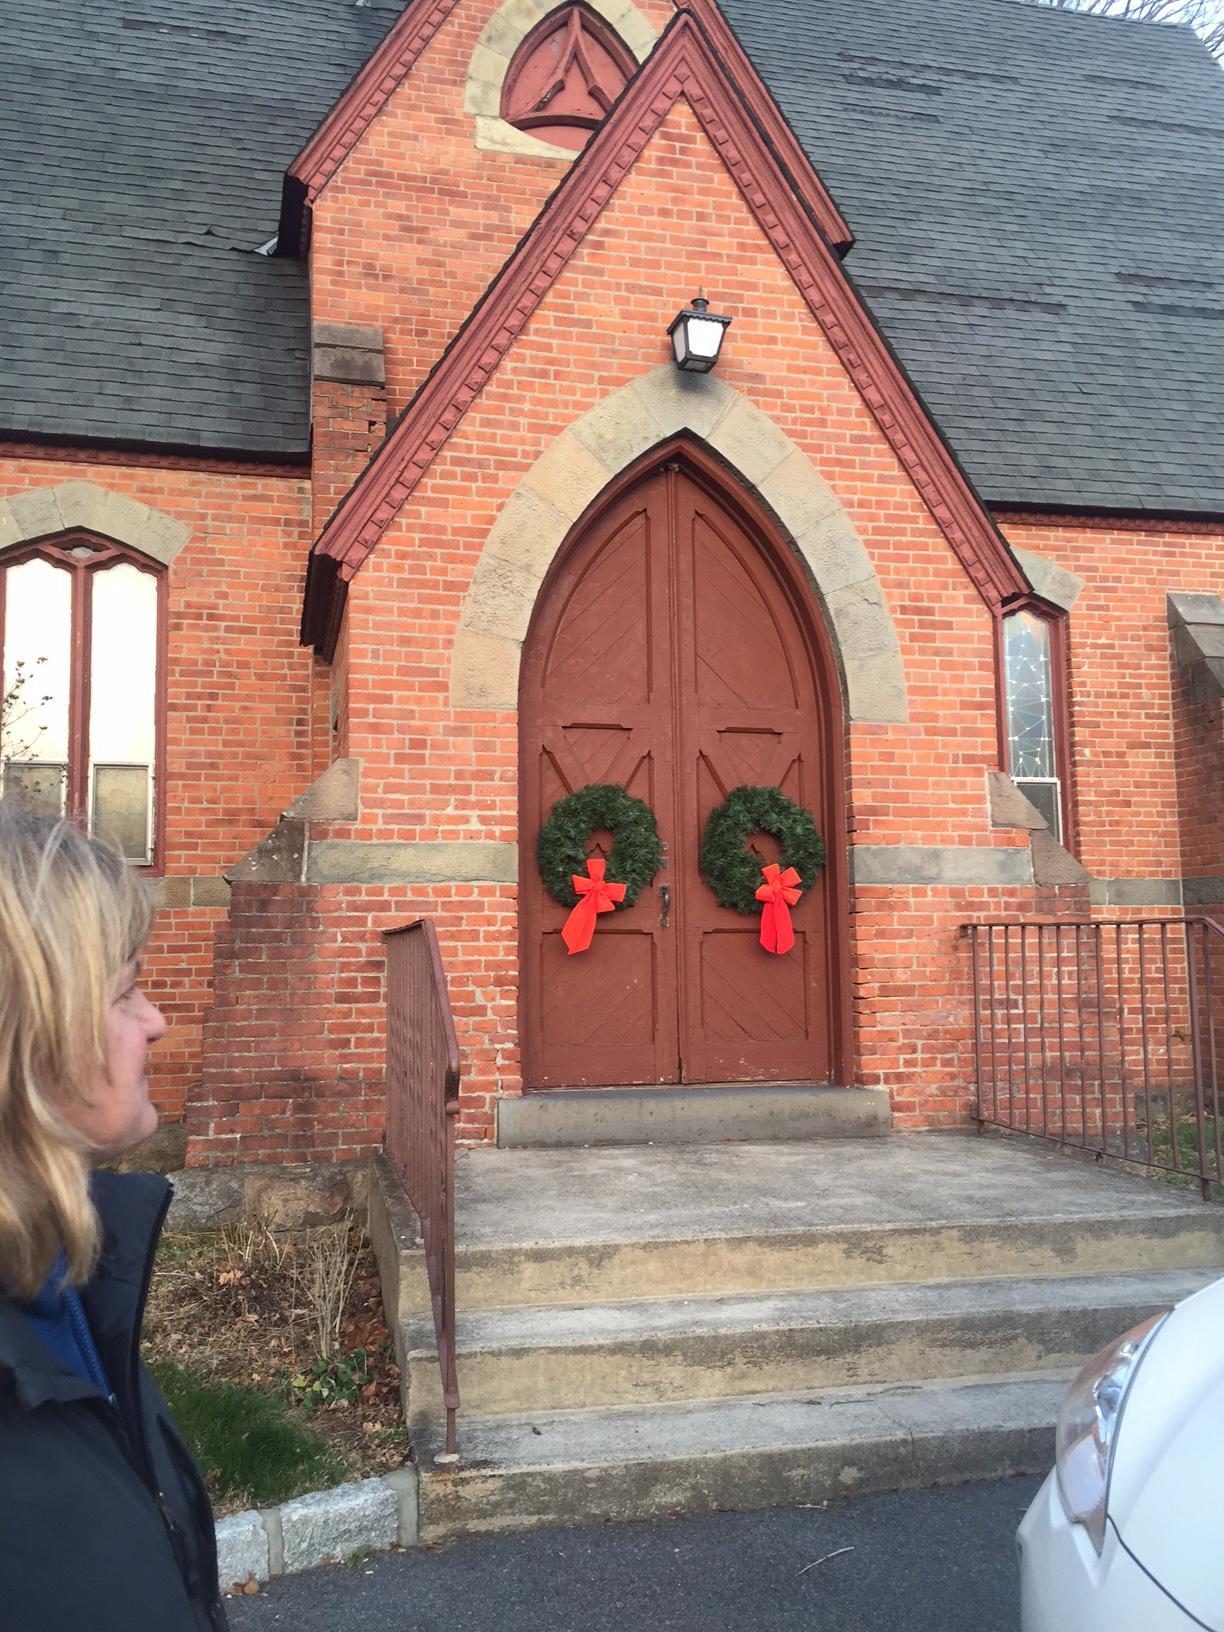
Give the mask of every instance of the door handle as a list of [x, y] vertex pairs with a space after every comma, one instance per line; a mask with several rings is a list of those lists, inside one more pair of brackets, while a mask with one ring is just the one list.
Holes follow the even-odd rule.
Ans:
[[661, 915], [659, 921], [659, 928], [667, 928], [669, 920], [671, 891], [669, 886], [665, 884], [658, 887], [661, 901]]

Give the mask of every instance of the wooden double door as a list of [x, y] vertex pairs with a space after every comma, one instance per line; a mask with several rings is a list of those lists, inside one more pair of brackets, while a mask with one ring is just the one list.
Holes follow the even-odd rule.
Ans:
[[[702, 458], [673, 457], [616, 494], [573, 543], [544, 587], [524, 654], [521, 702], [522, 761], [520, 1022], [526, 1087], [831, 1080], [833, 1061], [829, 870], [793, 911], [796, 945], [787, 956], [768, 955], [759, 945], [759, 919], [721, 908], [699, 872], [700, 842], [709, 813], [740, 783], [777, 786], [813, 813], [834, 855], [841, 836], [826, 825], [838, 802], [831, 798], [829, 736], [837, 717], [797, 573], [788, 555]], [[618, 783], [652, 807], [665, 848], [665, 866], [631, 908], [600, 916], [591, 949], [570, 957], [559, 934], [567, 913], [543, 891], [534, 855], [539, 828], [559, 798], [590, 783]], [[751, 842], [763, 864], [778, 858], [772, 841], [759, 834]], [[609, 855], [611, 835], [596, 834], [589, 853]]]

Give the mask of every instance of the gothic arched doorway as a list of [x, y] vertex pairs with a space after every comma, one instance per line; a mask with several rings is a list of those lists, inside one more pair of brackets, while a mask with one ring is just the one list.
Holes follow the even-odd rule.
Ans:
[[[521, 949], [520, 1028], [526, 1089], [670, 1083], [846, 1081], [844, 985], [845, 865], [841, 696], [829, 641], [792, 551], [763, 513], [708, 454], [683, 438], [613, 483], [573, 532], [542, 587], [523, 655], [520, 692], [521, 804]], [[566, 911], [545, 894], [535, 862], [535, 838], [557, 799], [589, 782], [617, 782], [652, 806], [666, 848], [667, 864], [631, 909], [601, 916], [592, 949], [571, 958], [560, 939]], [[699, 851], [706, 818], [731, 788], [743, 783], [776, 786], [813, 812], [830, 858], [818, 884], [794, 910], [795, 949], [781, 958], [760, 949], [758, 920], [720, 907], [699, 873]], [[777, 858], [771, 840], [755, 839], [763, 863]], [[598, 835], [591, 852], [607, 852]]]

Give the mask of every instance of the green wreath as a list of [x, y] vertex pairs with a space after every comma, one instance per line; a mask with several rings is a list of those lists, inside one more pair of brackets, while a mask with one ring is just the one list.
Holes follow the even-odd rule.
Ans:
[[658, 872], [662, 859], [662, 847], [653, 813], [645, 802], [629, 794], [621, 785], [589, 784], [558, 801], [539, 833], [537, 850], [539, 867], [546, 891], [562, 906], [573, 908], [580, 900], [572, 885], [572, 875], [586, 872], [588, 842], [592, 833], [604, 828], [613, 834], [613, 845], [607, 868], [608, 881], [627, 885], [622, 907], [629, 908]]
[[747, 917], [759, 913], [762, 907], [755, 894], [762, 881], [760, 860], [747, 849], [747, 840], [753, 832], [766, 832], [780, 843], [782, 868], [794, 867], [800, 876], [802, 890], [809, 891], [825, 861], [825, 846], [810, 814], [775, 787], [744, 785], [734, 788], [708, 818], [701, 853], [701, 871], [719, 904]]

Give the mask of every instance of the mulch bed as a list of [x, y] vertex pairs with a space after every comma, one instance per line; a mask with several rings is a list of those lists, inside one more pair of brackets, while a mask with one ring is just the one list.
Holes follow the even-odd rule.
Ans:
[[376, 1264], [368, 1242], [356, 1227], [348, 1232], [348, 1246], [356, 1266], [340, 1319], [339, 1339], [330, 1363], [319, 1360], [320, 1342], [305, 1271], [315, 1232], [304, 1230], [283, 1238], [260, 1226], [243, 1225], [204, 1235], [171, 1235], [162, 1239], [145, 1317], [145, 1349], [149, 1356], [176, 1361], [207, 1381], [228, 1382], [289, 1401], [294, 1415], [348, 1463], [351, 1478], [372, 1476], [404, 1464], [410, 1458], [399, 1395], [399, 1375], [383, 1316]]

